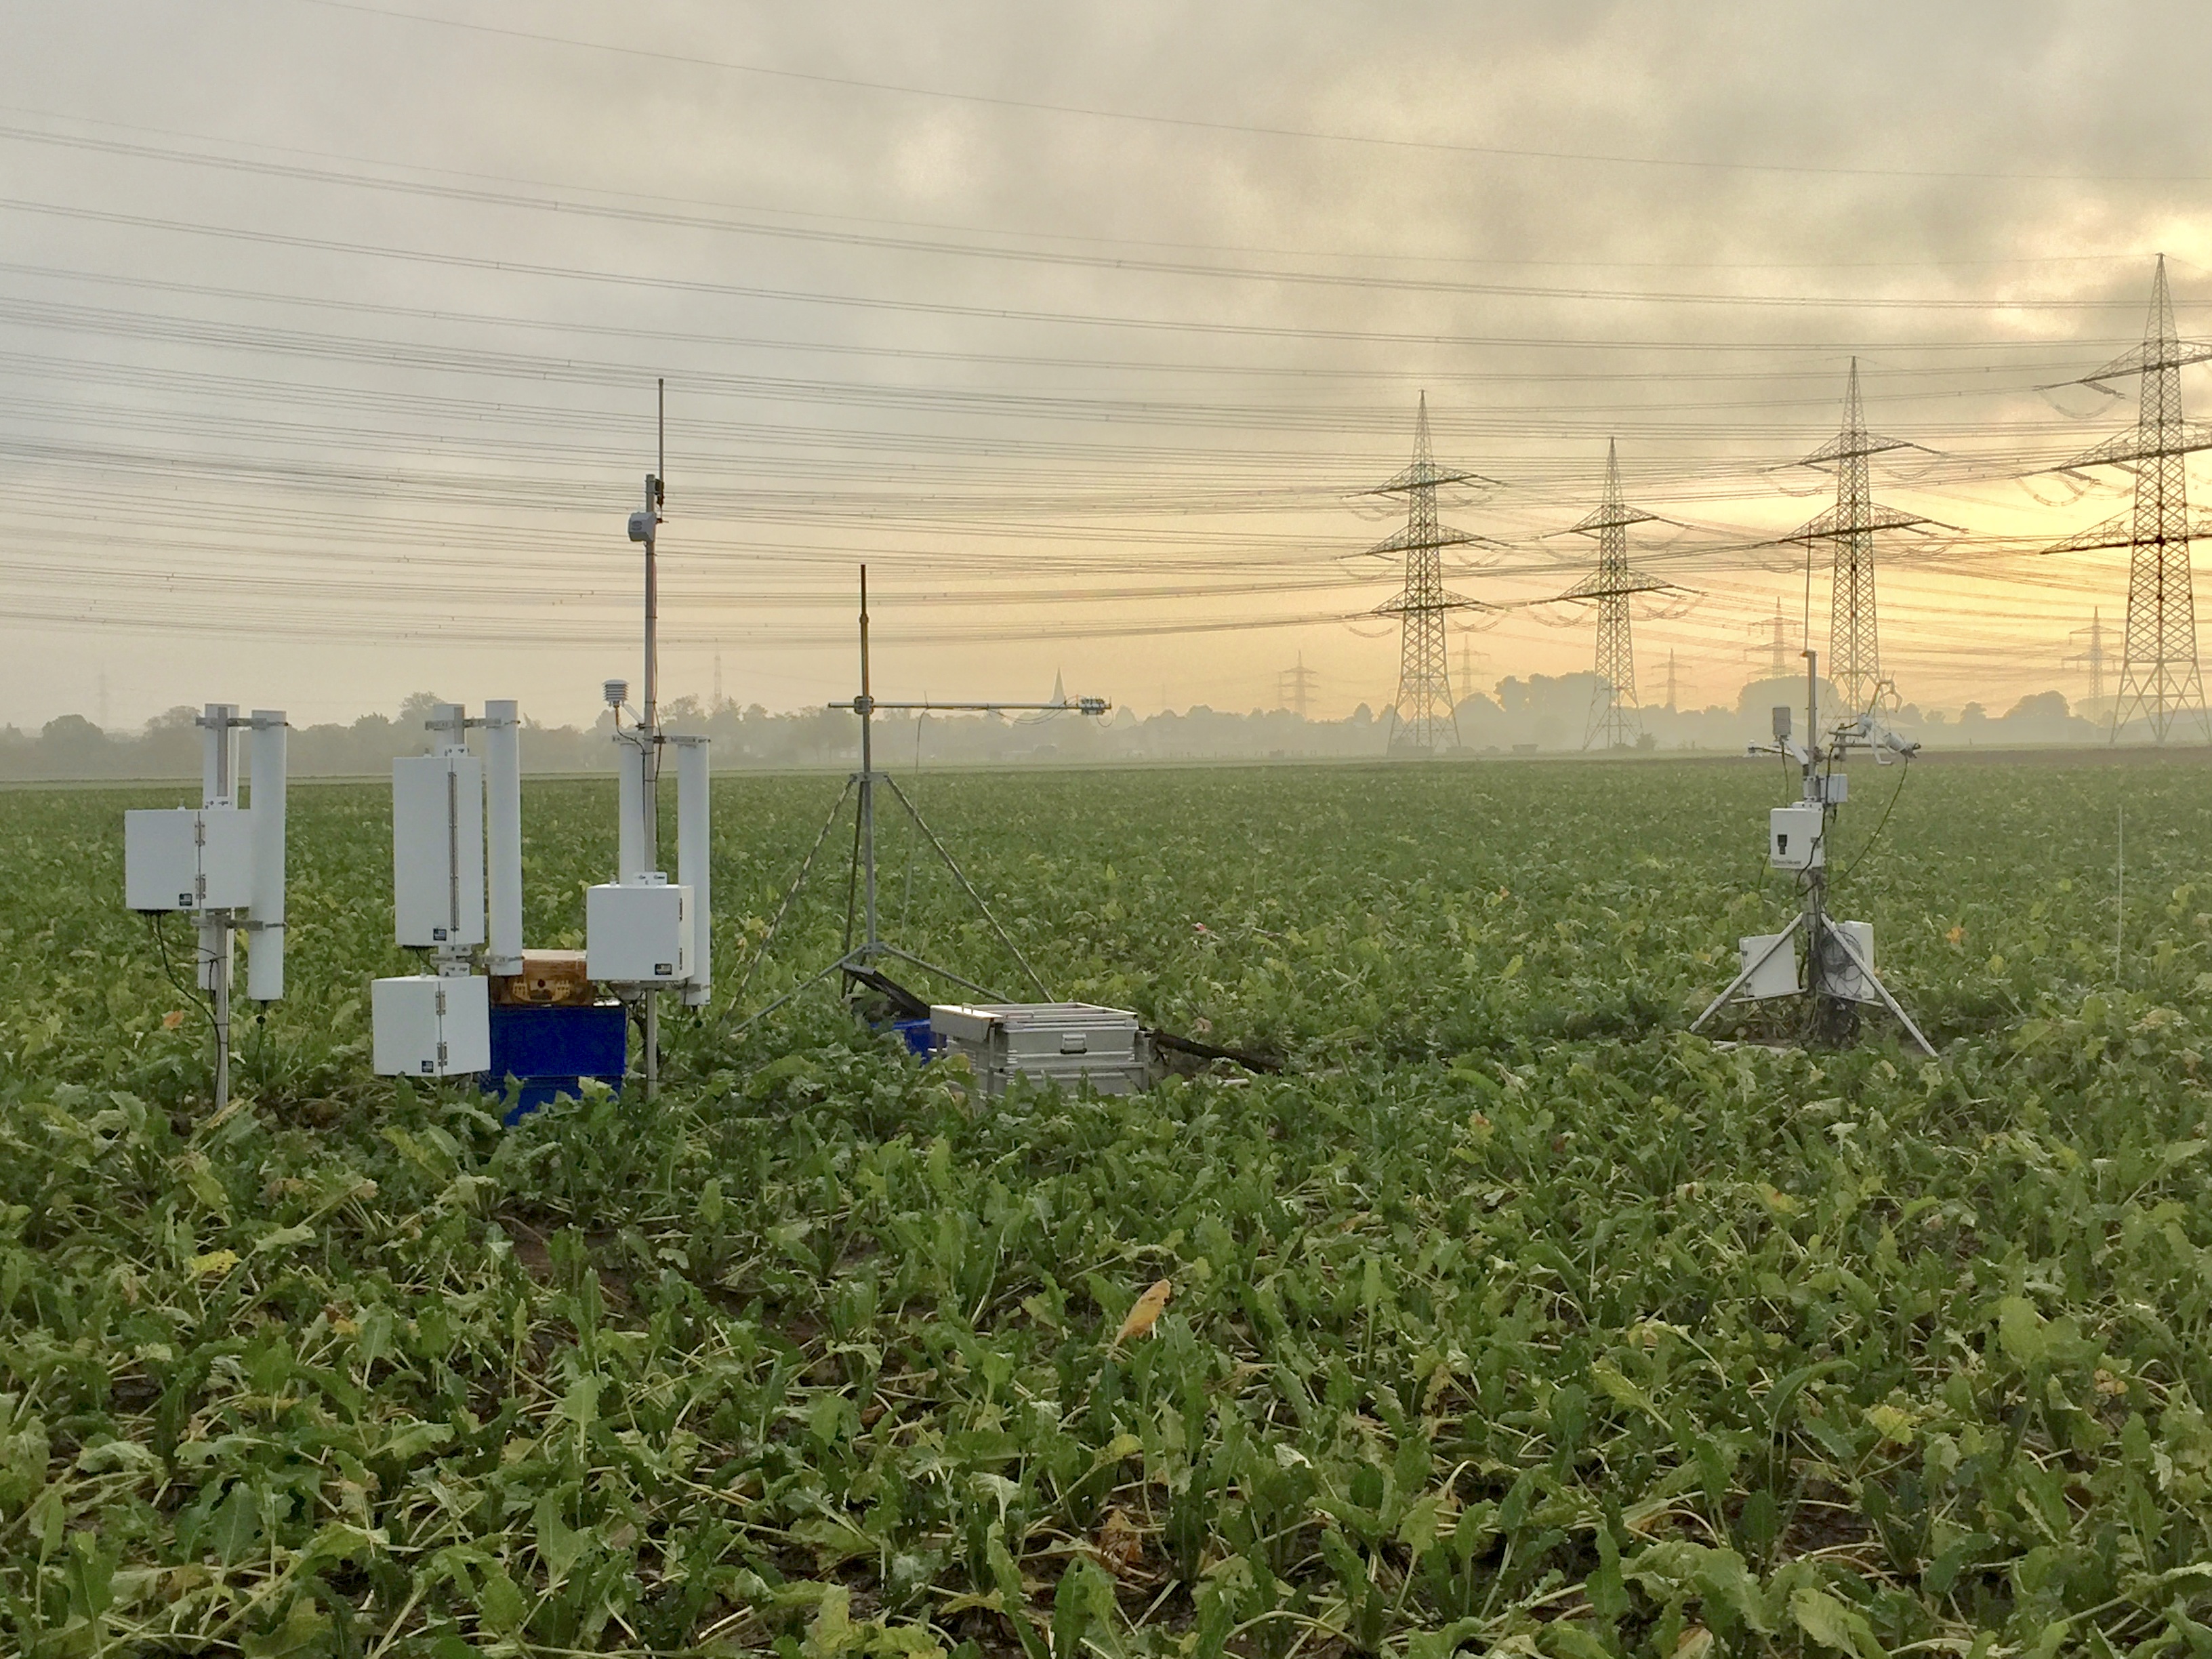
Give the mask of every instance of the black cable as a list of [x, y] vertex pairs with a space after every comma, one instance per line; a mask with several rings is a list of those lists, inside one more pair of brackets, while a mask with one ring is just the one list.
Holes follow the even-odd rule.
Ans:
[[1901, 794], [1902, 789], [1910, 769], [1911, 757], [1907, 753], [1903, 758], [1903, 770], [1893, 792], [1891, 799], [1867, 842], [1863, 845], [1849, 866], [1837, 878], [1838, 882], [1849, 879], [1877, 843]]
[[183, 998], [199, 1010], [213, 1032], [216, 1024], [211, 999], [204, 997], [197, 987], [188, 987], [178, 978], [167, 946], [166, 933], [161, 925], [161, 915], [158, 912], [147, 912], [147, 917], [164, 975], [173, 989]]

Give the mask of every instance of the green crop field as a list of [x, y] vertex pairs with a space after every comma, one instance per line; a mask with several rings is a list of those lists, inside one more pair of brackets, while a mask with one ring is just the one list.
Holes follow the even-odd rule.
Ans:
[[[1280, 1076], [1209, 1072], [1123, 1100], [1021, 1093], [987, 1108], [817, 999], [737, 1041], [729, 1019], [670, 1021], [665, 1097], [568, 1103], [502, 1131], [495, 1103], [368, 1074], [366, 981], [392, 971], [386, 791], [300, 785], [292, 794], [292, 996], [239, 1031], [235, 1109], [207, 1110], [205, 1025], [120, 897], [120, 811], [178, 792], [0, 793], [0, 1648], [28, 1655], [1120, 1654], [1632, 1654], [2212, 1655], [2212, 768], [1923, 762], [1836, 908], [1876, 924], [1881, 969], [1943, 1052], [1926, 1063], [1874, 1020], [1845, 1054], [1716, 1047], [1685, 1028], [1734, 970], [1735, 936], [1780, 927], [1790, 898], [1762, 866], [1763, 810], [1789, 793], [1778, 764], [1551, 764], [928, 776], [924, 806], [1056, 993], [1135, 1007], [1163, 1026], [1282, 1056]], [[718, 981], [727, 994], [836, 785], [790, 777], [717, 784]], [[578, 942], [581, 887], [611, 860], [611, 788], [548, 782], [526, 796], [532, 943]], [[1007, 964], [942, 878], [890, 838], [884, 909], [918, 946], [1014, 988]], [[843, 875], [833, 867], [763, 986], [786, 985], [835, 944]], [[1849, 868], [1900, 775], [1860, 767], [1835, 866]], [[2116, 961], [2115, 828], [2125, 806], [2128, 902]]]

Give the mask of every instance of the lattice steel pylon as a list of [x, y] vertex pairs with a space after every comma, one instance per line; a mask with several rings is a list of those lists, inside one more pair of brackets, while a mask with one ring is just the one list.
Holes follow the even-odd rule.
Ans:
[[1433, 754], [1439, 746], [1458, 747], [1460, 742], [1449, 680], [1445, 616], [1449, 611], [1489, 611], [1496, 608], [1450, 592], [1443, 585], [1441, 550], [1447, 547], [1497, 545], [1486, 538], [1440, 524], [1435, 495], [1439, 486], [1496, 483], [1479, 474], [1438, 466], [1432, 459], [1425, 392], [1421, 393], [1418, 411], [1413, 465], [1369, 495], [1404, 495], [1407, 500], [1407, 527], [1368, 550], [1375, 556], [1405, 556], [1404, 585], [1399, 593], [1376, 610], [1376, 615], [1399, 617], [1402, 621], [1401, 673], [1389, 746], [1392, 753]]
[[1561, 599], [1594, 602], [1597, 614], [1595, 672], [1599, 681], [1583, 747], [1626, 748], [1632, 746], [1642, 731], [1636, 692], [1630, 605], [1633, 596], [1670, 590], [1674, 585], [1630, 568], [1626, 532], [1632, 524], [1659, 522], [1656, 515], [1625, 504], [1620, 481], [1616, 442], [1609, 441], [1601, 505], [1571, 528], [1574, 533], [1595, 537], [1600, 550], [1596, 569], [1559, 596]]
[[1784, 540], [1805, 543], [1809, 552], [1817, 542], [1827, 540], [1832, 546], [1829, 675], [1850, 715], [1872, 712], [1890, 686], [1881, 667], [1875, 583], [1875, 532], [1929, 525], [1929, 520], [1878, 504], [1872, 500], [1869, 459], [1873, 455], [1919, 446], [1867, 431], [1856, 357], [1850, 366], [1844, 422], [1838, 436], [1807, 457], [1800, 465], [1836, 471], [1837, 503]]
[[2137, 423], [2068, 463], [2063, 470], [2114, 465], [2132, 471], [2136, 482], [2131, 509], [2051, 546], [2051, 553], [2124, 547], [2130, 549], [2130, 582], [2120, 677], [2112, 712], [2112, 741], [2138, 714], [2148, 721], [2154, 742], [2162, 744], [2178, 720], [2191, 714], [2212, 739], [2197, 653], [2190, 549], [2192, 542], [2212, 535], [2212, 521], [2187, 506], [2185, 457], [2212, 447], [2212, 427], [2186, 420], [2181, 410], [2179, 369], [2212, 358], [2212, 343], [2182, 341], [2176, 332], [2163, 256], [2159, 256], [2143, 342], [2090, 375], [2069, 382], [2118, 395], [2106, 381], [2131, 375], [2140, 377]]
[[2077, 640], [2087, 635], [2087, 644], [2082, 651], [2063, 659], [2063, 666], [2083, 665], [2087, 670], [2090, 679], [2090, 702], [2100, 705], [2104, 699], [2105, 668], [2110, 659], [2102, 631], [2100, 608], [2093, 607], [2093, 622], [2087, 629], [2075, 631], [2070, 637]]

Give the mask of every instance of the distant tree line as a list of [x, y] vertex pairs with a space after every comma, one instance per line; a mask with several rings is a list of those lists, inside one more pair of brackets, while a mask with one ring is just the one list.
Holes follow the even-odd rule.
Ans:
[[[1139, 718], [1125, 709], [1106, 717], [955, 715], [878, 718], [878, 762], [888, 767], [1376, 758], [1387, 753], [1395, 716], [1363, 705], [1342, 720], [1312, 720], [1285, 710], [1218, 711], [1201, 706]], [[0, 780], [196, 779], [202, 765], [196, 708], [178, 706], [133, 732], [107, 732], [80, 715], [61, 715], [34, 732], [0, 726]], [[848, 712], [816, 709], [785, 714], [681, 697], [665, 707], [669, 728], [712, 737], [717, 769], [833, 769], [857, 764], [857, 721]], [[1456, 713], [1462, 749], [1471, 755], [1570, 751], [1583, 748], [1599, 681], [1586, 673], [1510, 678], [1460, 702]], [[295, 776], [381, 776], [396, 757], [428, 749], [424, 721], [441, 697], [425, 691], [408, 697], [395, 716], [371, 713], [348, 724], [306, 725], [291, 732], [289, 764]], [[2039, 744], [2100, 741], [2106, 732], [2053, 690], [2022, 698], [2001, 717], [1972, 702], [1954, 716], [1905, 705], [1890, 716], [1899, 729], [1931, 746]], [[1802, 705], [1803, 681], [1788, 677], [1747, 684], [1735, 708], [1640, 710], [1644, 750], [1729, 751], [1766, 738], [1772, 704]], [[609, 769], [614, 753], [609, 715], [587, 727], [525, 724], [524, 767], [536, 774], [586, 774]]]

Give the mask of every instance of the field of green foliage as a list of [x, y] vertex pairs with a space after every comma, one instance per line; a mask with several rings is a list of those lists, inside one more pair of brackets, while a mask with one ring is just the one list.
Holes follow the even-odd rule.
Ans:
[[[2212, 768], [1923, 762], [1837, 908], [1876, 923], [1881, 965], [1943, 1054], [1925, 1063], [1873, 1024], [1847, 1054], [1715, 1047], [1685, 1027], [1734, 968], [1734, 940], [1788, 914], [1759, 855], [1778, 765], [1601, 763], [930, 776], [924, 805], [1056, 993], [1134, 1006], [1161, 1025], [1283, 1057], [1281, 1075], [1206, 1073], [1126, 1100], [1019, 1094], [988, 1109], [817, 1000], [734, 1042], [732, 1019], [670, 1022], [664, 1099], [586, 1099], [501, 1130], [495, 1103], [368, 1075], [366, 980], [404, 967], [390, 942], [386, 792], [366, 785], [294, 789], [292, 999], [240, 1029], [235, 1109], [207, 1110], [204, 1025], [120, 896], [120, 811], [174, 792], [0, 793], [0, 1650], [32, 1656], [782, 1654], [1609, 1656], [2212, 1654]], [[718, 784], [718, 978], [728, 991], [836, 785], [784, 777]], [[532, 943], [577, 943], [580, 892], [611, 858], [611, 791], [548, 782], [526, 799]], [[890, 842], [884, 908], [924, 952], [1012, 979], [945, 882]], [[835, 942], [842, 881], [830, 879], [765, 984], [784, 984]], [[1839, 831], [1848, 866], [1899, 775], [1867, 769]], [[2128, 903], [2115, 961], [2114, 817], [2125, 805]]]

